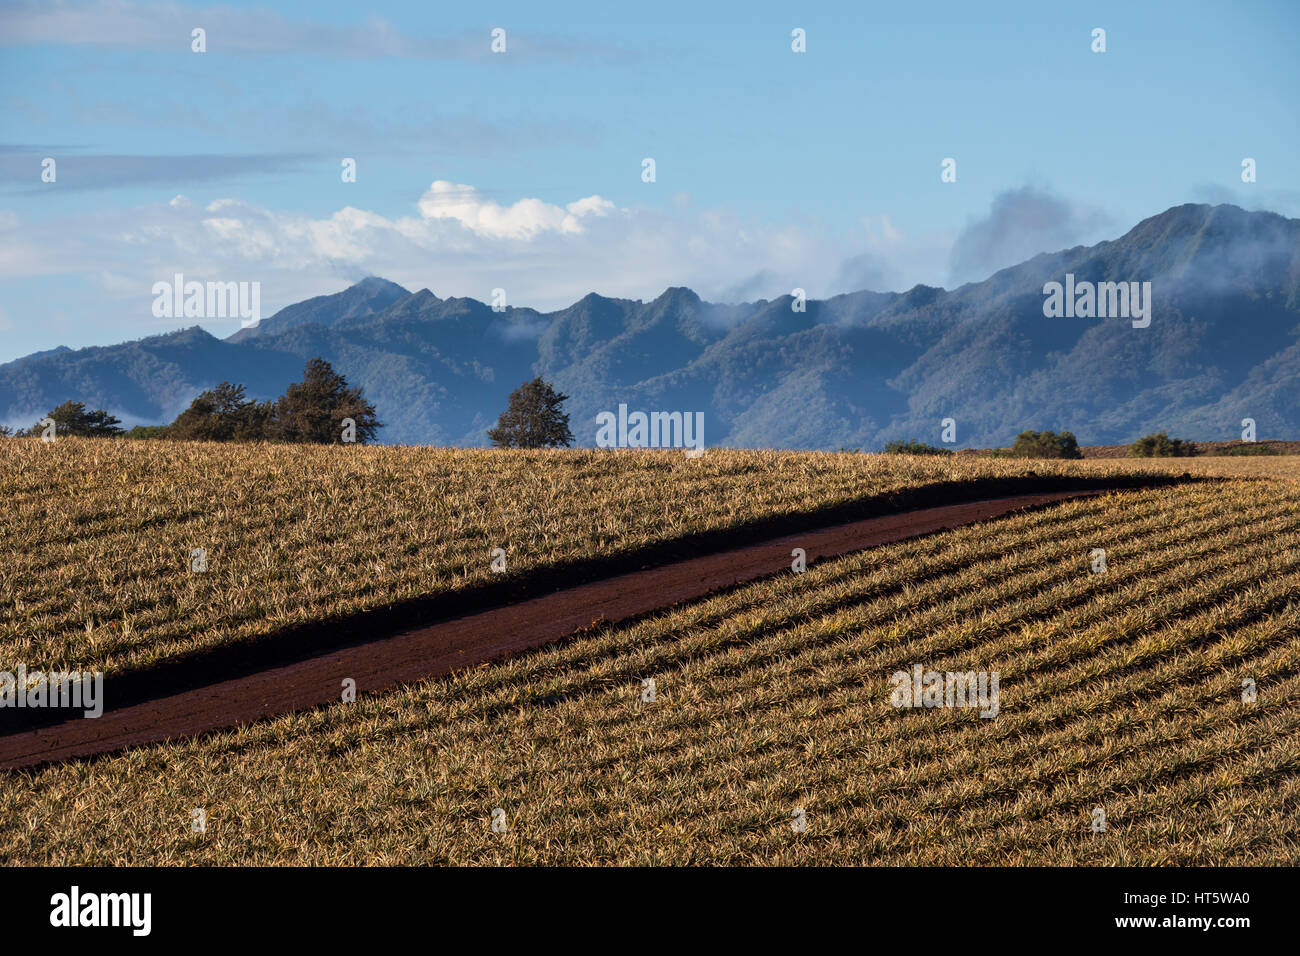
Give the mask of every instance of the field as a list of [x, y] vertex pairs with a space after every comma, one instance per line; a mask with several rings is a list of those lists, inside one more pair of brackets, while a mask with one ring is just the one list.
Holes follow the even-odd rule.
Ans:
[[[526, 452], [369, 447], [354, 448], [113, 441], [65, 438], [51, 444], [22, 439], [0, 443], [0, 660], [23, 661], [32, 669], [96, 668], [112, 673], [251, 640], [311, 622], [492, 585], [505, 586], [549, 570], [561, 585], [567, 568], [783, 515], [802, 514], [866, 499], [889, 509], [888, 496], [946, 481], [960, 491], [982, 481], [988, 497], [1080, 469], [1065, 463], [711, 450], [699, 460], [671, 452], [556, 451]], [[1162, 467], [1110, 462], [1089, 468], [1091, 474], [1122, 474]], [[506, 550], [506, 574], [491, 571], [493, 548]], [[206, 572], [191, 572], [193, 550], [205, 551]]]
[[[810, 502], [839, 495], [880, 493], [930, 481], [1027, 473], [1120, 474], [1138, 468], [1269, 478], [1118, 492], [863, 552], [743, 587], [626, 626], [597, 629], [561, 645], [384, 694], [179, 743], [0, 776], [0, 859], [7, 863], [908, 864], [1293, 864], [1300, 860], [1300, 492], [1295, 458], [1043, 463], [711, 452], [695, 463], [655, 455], [538, 457], [493, 480], [486, 453], [391, 451], [349, 460], [328, 483], [323, 459], [291, 469], [277, 450], [258, 451], [254, 469], [311, 490], [279, 535], [261, 528], [271, 489], [242, 485], [215, 465], [226, 453], [195, 445], [183, 455], [205, 477], [162, 511], [169, 477], [140, 465], [124, 483], [150, 510], [137, 519], [110, 508], [117, 469], [80, 473], [87, 495], [56, 497], [94, 520], [72, 521], [46, 503], [47, 542], [36, 558], [52, 574], [88, 552], [132, 547], [131, 520], [143, 520], [133, 558], [171, 575], [198, 527], [226, 537], [218, 552], [320, 532], [332, 561], [363, 548], [390, 557], [372, 495], [406, 489], [402, 531], [445, 546], [440, 561], [422, 556], [384, 580], [385, 595], [418, 586], [420, 569], [446, 588], [479, 574], [472, 556], [504, 528], [523, 565], [558, 559], [562, 542], [595, 549]], [[974, 709], [901, 709], [891, 705], [891, 675], [917, 664], [931, 670], [997, 672], [1001, 695], [998, 716], [984, 720]], [[299, 562], [287, 573], [270, 561], [264, 574], [296, 588], [282, 613], [314, 613], [344, 569]], [[226, 615], [246, 601], [248, 634], [275, 598], [253, 563], [209, 593]], [[227, 637], [188, 606], [163, 648]], [[91, 573], [81, 611], [113, 605], [115, 578]], [[7, 482], [22, 474], [28, 507], [36, 504], [34, 469], [53, 467], [34, 456], [23, 470], [6, 461]], [[168, 608], [144, 602], [135, 632], [160, 633]], [[34, 613], [63, 635], [58, 601], [44, 600]], [[370, 518], [324, 532], [330, 510]], [[100, 658], [119, 665], [147, 658], [118, 647]], [[87, 443], [68, 456], [83, 466], [102, 451]], [[1107, 570], [1090, 573], [1091, 549], [1107, 550]], [[207, 833], [190, 832], [192, 809], [206, 810]], [[376, 590], [343, 590], [351, 601], [375, 600]], [[219, 521], [204, 495], [224, 490]], [[655, 701], [643, 701], [644, 679], [655, 680]], [[15, 621], [5, 652], [21, 646]], [[75, 528], [103, 531], [83, 544]], [[530, 510], [521, 488], [546, 504]], [[430, 489], [435, 470], [450, 494]]]

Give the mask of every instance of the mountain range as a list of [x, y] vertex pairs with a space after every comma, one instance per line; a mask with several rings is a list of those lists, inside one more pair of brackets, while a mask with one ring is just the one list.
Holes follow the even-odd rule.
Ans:
[[[326, 358], [376, 404], [385, 443], [482, 446], [513, 388], [539, 374], [565, 393], [577, 444], [594, 445], [597, 413], [619, 409], [705, 412], [705, 445], [810, 449], [877, 448], [893, 438], [939, 443], [941, 419], [955, 420], [957, 447], [1005, 446], [1023, 429], [1072, 430], [1082, 444], [1118, 444], [1159, 429], [1194, 441], [1238, 438], [1244, 417], [1256, 420], [1259, 439], [1300, 436], [1300, 220], [1232, 207], [1188, 204], [1146, 219], [1118, 239], [1037, 256], [953, 291], [919, 285], [903, 293], [862, 291], [799, 304], [792, 296], [739, 304], [707, 303], [688, 288], [671, 288], [650, 302], [592, 295], [554, 313], [511, 307], [499, 312], [473, 298], [441, 298], [372, 276], [339, 293], [302, 301], [222, 340], [197, 326], [109, 347], [51, 349], [0, 365], [0, 422], [26, 427], [67, 398], [109, 410], [128, 424], [169, 423], [198, 392], [225, 380], [243, 383], [251, 397], [276, 398], [314, 355]], [[1044, 285], [1071, 275], [1074, 283], [1151, 282], [1151, 325], [1138, 329], [1126, 318], [1050, 318], [1044, 315]]]

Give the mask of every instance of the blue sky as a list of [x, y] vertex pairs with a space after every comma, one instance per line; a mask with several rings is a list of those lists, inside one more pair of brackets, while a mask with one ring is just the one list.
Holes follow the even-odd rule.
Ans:
[[[0, 362], [55, 345], [102, 345], [194, 323], [153, 317], [151, 285], [178, 272], [199, 280], [261, 282], [263, 314], [307, 296], [336, 291], [370, 272], [440, 294], [488, 298], [500, 286], [512, 304], [559, 308], [589, 291], [649, 299], [670, 285], [690, 285], [709, 299], [772, 297], [802, 286], [812, 295], [971, 281], [1037, 252], [1117, 236], [1143, 218], [1182, 202], [1231, 202], [1300, 217], [1299, 3], [1285, 2], [816, 4], [388, 3], [169, 4], [0, 2]], [[218, 336], [236, 330], [238, 319], [199, 322]], [[1257, 160], [1258, 183], [1241, 183], [1242, 157]], [[192, 28], [206, 29], [207, 53], [190, 52]], [[56, 158], [57, 181], [41, 183], [41, 158]], [[357, 159], [357, 182], [340, 181], [342, 158]], [[806, 30], [807, 53], [791, 52], [791, 29]], [[957, 182], [940, 182], [940, 162], [956, 159]], [[506, 53], [490, 52], [492, 28], [506, 30]], [[1093, 28], [1106, 29], [1106, 53], [1091, 51]], [[657, 181], [642, 182], [642, 158], [655, 158]]]

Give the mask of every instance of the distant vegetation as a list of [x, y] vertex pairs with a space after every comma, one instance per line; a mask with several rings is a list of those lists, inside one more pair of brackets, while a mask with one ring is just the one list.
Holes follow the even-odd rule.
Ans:
[[1196, 445], [1191, 442], [1169, 437], [1166, 432], [1162, 432], [1150, 434], [1132, 443], [1129, 448], [1129, 457], [1145, 458], [1160, 457], [1190, 457], [1197, 454]]
[[303, 382], [289, 385], [285, 395], [278, 400], [272, 411], [254, 413], [254, 420], [263, 413], [268, 439], [288, 442], [325, 444], [338, 441], [346, 420], [350, 421], [355, 432], [354, 440], [358, 443], [367, 443], [373, 440], [382, 424], [377, 420], [375, 406], [364, 399], [362, 387], [349, 386], [343, 376], [335, 372], [327, 361], [314, 357], [305, 365]]
[[128, 430], [123, 437], [127, 439], [137, 440], [150, 439], [157, 439], [166, 437], [169, 426], [163, 425], [154, 425], [150, 426], [138, 425]]
[[123, 430], [120, 426], [120, 420], [103, 410], [87, 410], [84, 403], [69, 400], [63, 403], [50, 411], [44, 419], [25, 431], [17, 432], [22, 436], [41, 436], [46, 428], [45, 421], [53, 420], [56, 434], [70, 435], [81, 437], [110, 437], [123, 434]]
[[906, 441], [896, 440], [885, 444], [884, 453], [889, 454], [930, 455], [947, 455], [952, 454], [951, 450], [916, 441]]
[[537, 377], [531, 381], [522, 384], [511, 393], [507, 410], [499, 417], [498, 424], [486, 433], [495, 447], [532, 449], [571, 446], [574, 440], [569, 424], [569, 415], [563, 411], [563, 403], [569, 396], [556, 392], [552, 386], [541, 378]]
[[[322, 358], [308, 360], [301, 382], [291, 384], [277, 402], [247, 400], [244, 385], [224, 382], [199, 394], [171, 425], [136, 426], [124, 432], [118, 419], [103, 410], [87, 410], [82, 402], [66, 401], [45, 416], [55, 422], [55, 436], [112, 437], [206, 441], [262, 441], [325, 444], [341, 441], [372, 442], [383, 424], [377, 420], [375, 406], [364, 398], [362, 387], [353, 387]], [[42, 421], [17, 435], [39, 437], [45, 432]], [[0, 438], [12, 432], [0, 427]]]
[[1253, 443], [1245, 443], [1219, 449], [1209, 452], [1214, 456], [1264, 456], [1280, 455], [1284, 453], [1279, 449], [1268, 445]]
[[1010, 457], [1025, 458], [1078, 459], [1083, 457], [1073, 432], [1064, 431], [1058, 434], [1049, 430], [1040, 432], [1027, 430], [1020, 433], [1009, 453]]
[[274, 418], [274, 405], [270, 402], [258, 402], [246, 399], [244, 386], [223, 381], [215, 388], [202, 393], [194, 399], [189, 407], [166, 429], [162, 436], [176, 440], [220, 441], [243, 440], [260, 440], [268, 438]]

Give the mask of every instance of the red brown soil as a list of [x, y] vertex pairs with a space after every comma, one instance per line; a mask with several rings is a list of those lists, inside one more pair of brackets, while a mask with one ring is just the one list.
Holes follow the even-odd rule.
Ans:
[[[548, 645], [593, 625], [624, 621], [742, 583], [791, 571], [792, 549], [804, 548], [808, 563], [1082, 496], [1104, 493], [1094, 490], [1033, 494], [937, 507], [852, 522], [600, 580], [246, 675], [114, 709], [107, 706], [99, 719], [83, 718], [0, 737], [0, 769], [13, 769], [119, 751], [126, 748], [196, 735], [277, 715], [340, 702], [344, 678], [354, 679], [358, 693], [375, 693]], [[111, 697], [111, 683], [106, 682], [105, 698]]]

